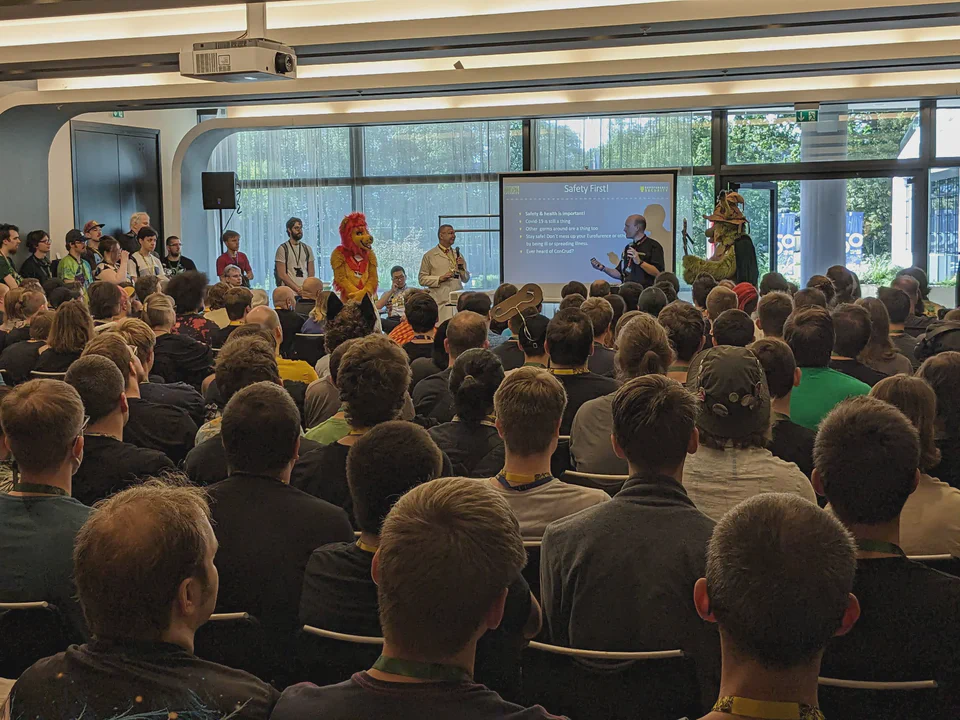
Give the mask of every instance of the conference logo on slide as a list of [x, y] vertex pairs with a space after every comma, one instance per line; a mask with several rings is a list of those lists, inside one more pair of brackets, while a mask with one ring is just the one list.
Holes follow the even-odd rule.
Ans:
[[504, 195], [515, 195], [519, 196], [521, 194], [519, 185], [504, 185], [503, 191]]

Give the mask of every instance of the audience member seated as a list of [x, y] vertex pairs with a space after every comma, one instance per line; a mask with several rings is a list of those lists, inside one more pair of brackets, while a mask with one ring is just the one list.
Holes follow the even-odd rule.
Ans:
[[917, 376], [926, 381], [933, 389], [937, 397], [936, 443], [941, 455], [939, 464], [931, 471], [934, 476], [956, 488], [960, 488], [960, 352], [944, 352], [927, 359], [917, 372]]
[[[205, 295], [205, 306], [204, 317], [213, 322], [221, 329], [225, 327], [230, 323], [225, 308], [225, 301], [226, 293], [230, 288], [236, 286], [225, 282], [219, 281], [207, 287]], [[261, 290], [251, 292], [256, 298], [256, 292], [262, 292], [264, 296], [262, 304], [267, 304], [265, 291]], [[252, 306], [258, 305], [254, 300]]]
[[[913, 355], [907, 356], [894, 345], [890, 332], [890, 319], [886, 306], [879, 298], [864, 298], [856, 301], [857, 305], [866, 309], [870, 316], [871, 324], [871, 332], [870, 339], [858, 359], [872, 369], [890, 376], [902, 373], [912, 374], [919, 365]], [[915, 347], [915, 339], [909, 337]]]
[[[5, 311], [2, 324], [0, 324], [0, 340], [4, 343], [8, 334], [20, 326], [24, 320], [20, 300], [23, 294], [26, 290], [20, 286], [15, 288], [8, 289], [4, 296], [3, 302]], [[0, 224], [0, 232], [2, 232], [2, 224]], [[2, 272], [2, 267], [0, 267], [0, 272]]]
[[11, 492], [0, 494], [0, 540], [4, 549], [4, 559], [0, 566], [0, 602], [46, 601], [57, 606], [69, 624], [71, 635], [78, 639], [87, 633], [81, 610], [75, 600], [72, 556], [75, 537], [91, 511], [72, 496], [73, 476], [84, 457], [83, 421], [84, 409], [81, 400], [73, 388], [60, 381], [44, 379], [25, 383], [6, 394], [0, 407], [0, 421], [6, 446], [17, 458], [17, 472]]
[[283, 331], [278, 313], [274, 310], [267, 307], [259, 307], [251, 310], [246, 317], [246, 324], [258, 325], [265, 329], [274, 337], [277, 355], [277, 365], [281, 378], [288, 381], [302, 382], [308, 384], [319, 379], [315, 369], [307, 362], [300, 360], [290, 360], [282, 356], [281, 351], [283, 344]]
[[[627, 462], [615, 452], [610, 440], [613, 430], [612, 408], [615, 392], [587, 401], [576, 414], [571, 430], [570, 453], [574, 467], [577, 471], [601, 474], [626, 475], [629, 470]], [[656, 320], [644, 313], [638, 313], [634, 318], [630, 318], [618, 336], [616, 361], [618, 378], [623, 382], [650, 374], [665, 375], [675, 358], [665, 330]]]
[[667, 376], [682, 383], [686, 382], [689, 366], [693, 358], [703, 347], [706, 323], [702, 314], [694, 306], [684, 302], [675, 302], [664, 308], [658, 317], [658, 323], [664, 328], [675, 358], [673, 364], [668, 367]]
[[707, 321], [706, 336], [704, 347], [710, 348], [714, 345], [713, 340], [712, 325], [716, 320], [724, 311], [737, 308], [738, 303], [736, 294], [732, 289], [715, 283], [706, 298], [705, 315]]
[[226, 313], [229, 319], [229, 325], [214, 332], [212, 338], [212, 348], [220, 349], [235, 329], [243, 324], [244, 320], [251, 309], [253, 295], [249, 289], [242, 287], [232, 287], [226, 292], [224, 300]]
[[123, 310], [124, 304], [124, 292], [119, 285], [103, 281], [96, 281], [87, 289], [89, 309], [97, 332], [109, 326], [116, 321], [127, 316]]
[[899, 681], [936, 680], [953, 717], [959, 708], [957, 648], [960, 643], [960, 619], [955, 612], [960, 603], [960, 579], [928, 568], [906, 558], [900, 544], [900, 516], [905, 503], [919, 483], [920, 444], [918, 432], [907, 417], [896, 408], [874, 397], [855, 397], [841, 404], [824, 419], [817, 435], [813, 483], [828, 500], [830, 509], [855, 537], [859, 551], [854, 591], [862, 610], [858, 624], [846, 636], [832, 640], [824, 656], [821, 673], [825, 677], [867, 681]]
[[550, 371], [555, 375], [564, 387], [567, 397], [567, 403], [560, 429], [560, 435], [570, 435], [574, 418], [582, 405], [588, 401], [614, 393], [619, 386], [618, 380], [591, 372], [588, 367], [588, 361], [594, 350], [592, 323], [586, 314], [576, 308], [557, 312], [548, 324], [545, 342], [545, 348], [551, 359]]
[[[415, 333], [404, 315], [400, 321], [389, 333], [389, 338], [401, 346], [412, 338]], [[418, 288], [412, 288], [408, 287], [403, 293], [403, 303], [405, 307], [414, 296], [425, 292], [425, 290]]]
[[[129, 266], [130, 254], [122, 248], [119, 242], [111, 236], [102, 236], [99, 243], [99, 253], [102, 257], [102, 261], [92, 266], [94, 280], [118, 284], [129, 281]], [[156, 275], [146, 275], [142, 277], [154, 277], [159, 280]], [[134, 274], [133, 279], [139, 279]]]
[[631, 477], [612, 500], [550, 524], [544, 534], [541, 550], [541, 590], [548, 642], [565, 647], [611, 651], [648, 651], [681, 649], [695, 658], [704, 698], [712, 702], [718, 690], [720, 651], [717, 631], [699, 618], [691, 599], [691, 587], [704, 574], [706, 547], [715, 523], [696, 508], [681, 484], [686, 456], [697, 451], [696, 417], [699, 409], [696, 397], [675, 381], [656, 374], [632, 379], [617, 391], [613, 404], [613, 439], [617, 455], [627, 460]]
[[452, 421], [454, 414], [454, 400], [449, 388], [449, 382], [453, 366], [459, 356], [471, 348], [488, 348], [487, 329], [487, 319], [473, 312], [465, 311], [455, 315], [448, 323], [444, 347], [449, 357], [449, 366], [441, 372], [423, 379], [414, 387], [413, 400], [417, 415], [433, 418], [440, 424]]
[[[486, 292], [465, 292], [460, 295], [457, 304], [457, 312], [468, 311], [474, 312], [484, 317], [490, 318], [492, 303], [492, 298]], [[493, 350], [507, 343], [510, 338], [492, 330], [488, 330], [489, 349]], [[502, 332], [512, 337], [512, 331], [508, 333], [509, 324]]]
[[638, 299], [638, 305], [637, 309], [656, 318], [661, 310], [668, 304], [667, 298], [663, 291], [656, 287], [644, 288]]
[[414, 332], [413, 337], [401, 347], [407, 353], [410, 363], [419, 358], [431, 357], [433, 349], [433, 338], [439, 315], [439, 310], [436, 300], [424, 292], [413, 297], [405, 309], [406, 318]]
[[901, 290], [908, 296], [910, 303], [910, 309], [907, 317], [904, 322], [904, 331], [915, 338], [923, 335], [932, 318], [924, 314], [923, 307], [923, 302], [920, 296], [919, 282], [912, 275], [899, 275], [891, 282], [890, 287]]
[[[350, 449], [364, 433], [379, 423], [398, 419], [403, 406], [410, 379], [410, 372], [405, 353], [394, 343], [382, 335], [371, 335], [353, 342], [340, 361], [337, 374], [337, 385], [350, 433], [338, 440], [317, 449], [317, 472], [311, 477], [294, 479], [294, 484], [310, 494], [343, 508], [352, 516], [352, 510], [346, 474], [347, 457]], [[445, 456], [445, 475], [452, 474], [450, 460]]]
[[897, 276], [907, 275], [911, 276], [918, 281], [920, 300], [918, 304], [918, 308], [924, 315], [933, 319], [938, 319], [947, 308], [930, 300], [929, 295], [930, 286], [927, 274], [920, 268], [916, 266], [902, 269], [897, 272]]
[[714, 320], [712, 327], [712, 340], [714, 346], [723, 346], [746, 347], [755, 339], [755, 326], [749, 315], [740, 309], [731, 309], [723, 312]]
[[134, 288], [137, 299], [141, 304], [145, 303], [147, 298], [153, 294], [161, 291], [161, 278], [151, 275], [138, 278], [134, 284]]
[[[316, 299], [309, 302], [309, 310], [304, 323], [299, 333], [311, 335], [323, 335], [325, 331], [328, 309], [328, 304], [329, 300], [334, 294], [329, 291], [321, 291]], [[297, 302], [297, 312], [300, 313], [300, 309], [302, 300]], [[308, 280], [313, 280], [323, 284], [315, 278], [305, 278], [305, 285]], [[307, 288], [302, 288], [302, 292], [306, 292]]]
[[[307, 431], [305, 437], [321, 445], [326, 445], [339, 440], [349, 434], [350, 428], [346, 420], [345, 413], [342, 407], [335, 414]], [[329, 382], [335, 389], [340, 362], [343, 356], [349, 348], [357, 339], [350, 339], [338, 346], [331, 355], [329, 368], [330, 376], [317, 382]], [[337, 399], [339, 403], [339, 391], [336, 390]]]
[[315, 277], [305, 278], [301, 286], [301, 291], [296, 303], [295, 310], [297, 313], [305, 317], [309, 316], [319, 302], [324, 291], [324, 285], [322, 280]]
[[813, 467], [813, 448], [816, 435], [814, 431], [794, 423], [790, 418], [790, 400], [793, 389], [801, 383], [801, 372], [796, 363], [792, 350], [784, 341], [774, 338], [764, 338], [747, 347], [759, 360], [764, 372], [770, 394], [773, 417], [772, 440], [767, 446], [773, 455], [789, 463], [796, 464], [807, 477], [811, 478]]
[[916, 490], [909, 496], [902, 510], [900, 524], [900, 547], [909, 555], [929, 555], [948, 554], [960, 558], [960, 491], [927, 474], [940, 463], [940, 453], [935, 443], [936, 396], [931, 387], [920, 378], [901, 375], [883, 380], [871, 389], [871, 396], [892, 404], [904, 413], [917, 429], [920, 442], [920, 478]]
[[82, 356], [100, 355], [112, 361], [124, 376], [125, 382], [124, 392], [129, 410], [129, 416], [123, 429], [123, 440], [136, 446], [160, 451], [176, 464], [180, 464], [194, 446], [197, 426], [184, 409], [170, 405], [154, 403], [142, 399], [140, 393], [140, 383], [147, 378], [139, 360], [123, 337], [116, 333], [103, 333], [89, 342]]
[[204, 379], [213, 373], [213, 355], [209, 347], [187, 335], [173, 333], [172, 329], [176, 322], [173, 300], [167, 295], [156, 293], [149, 296], [144, 304], [143, 318], [157, 336], [154, 351], [154, 372], [163, 379], [165, 383], [185, 383], [199, 390]]
[[[401, 421], [388, 421], [379, 425], [359, 439], [348, 455], [347, 476], [357, 526], [360, 530], [359, 540], [328, 544], [314, 550], [306, 567], [300, 604], [299, 622], [331, 631], [373, 637], [382, 637], [378, 613], [377, 588], [371, 576], [371, 563], [379, 545], [382, 524], [392, 505], [411, 488], [439, 477], [443, 467], [443, 455], [426, 431], [415, 424]], [[390, 472], [383, 472], [383, 458], [390, 458]]]
[[835, 290], [834, 305], [848, 304], [853, 304], [860, 296], [860, 290], [858, 282], [854, 274], [843, 265], [834, 265], [827, 269], [825, 275], [831, 282]]
[[208, 619], [217, 603], [218, 577], [214, 562], [217, 546], [203, 490], [152, 482], [123, 491], [100, 506], [78, 534], [75, 554], [76, 580], [81, 605], [95, 639], [36, 663], [21, 676], [10, 695], [12, 717], [77, 718], [143, 717], [150, 718], [230, 717], [239, 720], [267, 720], [277, 699], [278, 691], [250, 674], [203, 660], [193, 654], [195, 633]]
[[88, 355], [77, 360], [66, 373], [65, 381], [75, 389], [81, 398], [88, 422], [84, 431], [84, 444], [82, 461], [73, 478], [74, 497], [84, 504], [89, 506], [121, 490], [167, 471], [175, 471], [175, 466], [167, 456], [156, 450], [140, 447], [123, 441], [124, 428], [129, 416], [128, 402], [125, 394], [125, 380], [117, 367], [110, 359], [96, 355]]
[[45, 346], [41, 348], [34, 370], [39, 372], [58, 373], [65, 372], [74, 361], [79, 358], [85, 346], [94, 334], [92, 318], [82, 300], [76, 299], [64, 303], [57, 308]]
[[494, 488], [503, 494], [519, 520], [521, 533], [527, 538], [539, 539], [549, 523], [606, 501], [610, 498], [604, 490], [563, 483], [552, 476], [551, 459], [558, 446], [559, 432], [567, 397], [560, 382], [546, 370], [535, 368], [520, 368], [502, 383], [495, 396], [496, 425], [505, 445], [505, 460], [501, 469], [489, 481]]
[[380, 620], [384, 638], [383, 654], [369, 671], [358, 673], [344, 683], [322, 688], [305, 682], [286, 689], [273, 714], [273, 720], [290, 720], [307, 716], [336, 720], [363, 717], [458, 718], [469, 720], [497, 717], [554, 718], [539, 706], [527, 709], [506, 702], [495, 692], [473, 681], [477, 643], [487, 631], [512, 622], [509, 611], [512, 584], [527, 560], [516, 521], [503, 499], [483, 483], [463, 478], [444, 478], [417, 486], [402, 496], [385, 519], [371, 570], [378, 589]]
[[872, 387], [888, 376], [863, 364], [858, 358], [867, 346], [871, 337], [872, 329], [870, 313], [864, 308], [854, 304], [845, 303], [837, 306], [832, 313], [835, 335], [834, 347], [830, 362], [830, 367], [859, 380]]
[[826, 275], [812, 275], [809, 279], [806, 286], [809, 289], [817, 289], [823, 294], [828, 308], [835, 305], [836, 289], [832, 281]]
[[454, 475], [489, 479], [504, 467], [504, 444], [498, 433], [495, 423], [494, 395], [504, 378], [504, 371], [498, 358], [488, 349], [471, 349], [459, 356], [454, 364], [450, 377], [450, 390], [454, 398], [455, 418], [450, 422], [435, 426], [429, 430], [430, 437], [450, 459]]
[[666, 280], [662, 280], [658, 277], [653, 287], [662, 291], [666, 298], [668, 304], [676, 301], [678, 296], [677, 292], [672, 283]]
[[593, 351], [588, 361], [588, 369], [596, 374], [610, 377], [614, 377], [614, 351], [609, 349], [610, 341], [613, 331], [611, 324], [613, 317], [613, 308], [604, 296], [596, 296], [588, 299], [582, 304], [580, 309], [589, 319], [593, 327], [594, 341]]
[[301, 332], [306, 319], [303, 315], [296, 312], [297, 295], [289, 286], [280, 286], [273, 291], [273, 304], [278, 316], [283, 333], [283, 339], [280, 349], [281, 357], [289, 357], [297, 334]]
[[768, 448], [771, 442], [771, 399], [764, 370], [757, 357], [749, 349], [724, 346], [707, 350], [698, 356], [691, 370], [687, 386], [700, 399], [701, 411], [697, 417], [700, 448], [684, 465], [683, 484], [690, 498], [702, 512], [716, 520], [738, 503], [757, 494], [775, 492], [796, 494], [812, 502], [817, 499], [809, 480], [798, 466], [773, 455]]
[[834, 407], [848, 397], [868, 394], [870, 386], [856, 379], [829, 367], [835, 340], [833, 320], [825, 308], [805, 307], [795, 311], [788, 319], [784, 329], [784, 338], [793, 352], [797, 364], [801, 369], [801, 383], [793, 392], [791, 398], [791, 420], [811, 430], [816, 430], [821, 420]]
[[[519, 292], [518, 288], [514, 285], [510, 283], [502, 283], [494, 292], [492, 302], [492, 306], [498, 305]], [[509, 329], [507, 322], [498, 322], [490, 321], [488, 331], [501, 336], [498, 340], [494, 340], [489, 347], [493, 348], [497, 347], [507, 339], [502, 334]]]
[[558, 306], [558, 311], [562, 311], [568, 309], [579, 309], [586, 300], [585, 296], [577, 294], [570, 294], [563, 298], [562, 299]]
[[52, 274], [50, 261], [48, 257], [51, 249], [51, 241], [48, 233], [42, 230], [35, 230], [28, 233], [26, 237], [26, 247], [29, 254], [23, 261], [19, 269], [20, 274], [23, 279], [34, 278], [42, 282], [51, 278]]
[[16, 343], [5, 349], [0, 355], [0, 367], [4, 372], [5, 379], [12, 385], [20, 384], [30, 379], [30, 373], [35, 367], [38, 360], [40, 351], [47, 341], [53, 323], [54, 313], [49, 311], [38, 312], [31, 320], [30, 329], [31, 334], [29, 341]]
[[317, 548], [328, 543], [348, 541], [354, 537], [350, 523], [344, 511], [290, 486], [291, 474], [300, 449], [300, 420], [295, 404], [286, 392], [274, 382], [262, 381], [241, 389], [228, 402], [223, 414], [221, 437], [230, 473], [229, 478], [208, 487], [215, 530], [219, 543], [216, 564], [220, 577], [220, 592], [216, 609], [221, 612], [249, 612], [270, 630], [293, 631], [296, 627], [304, 570], [311, 553]]
[[[525, 310], [522, 320], [519, 315], [511, 319], [511, 324], [516, 320], [517, 330], [516, 336], [525, 361], [520, 367], [537, 367], [543, 369], [548, 368], [550, 361], [545, 345], [547, 328], [549, 324], [549, 320], [541, 314], [528, 314]], [[514, 370], [507, 370], [508, 375]]]
[[16, 317], [22, 318], [22, 323], [17, 327], [9, 331], [4, 339], [4, 349], [19, 342], [24, 342], [30, 340], [30, 326], [34, 317], [41, 312], [46, 312], [48, 308], [46, 298], [42, 292], [24, 291], [18, 295], [17, 305], [13, 313]]
[[759, 297], [757, 288], [749, 282], [740, 282], [733, 288], [738, 298], [738, 309], [744, 312], [751, 317], [756, 311]]
[[599, 279], [592, 282], [589, 289], [589, 298], [602, 298], [611, 294], [611, 288], [610, 283], [605, 280]]
[[698, 580], [693, 594], [700, 617], [718, 625], [722, 649], [721, 695], [703, 720], [726, 720], [730, 717], [787, 717], [813, 719], [824, 717], [818, 708], [818, 679], [823, 653], [832, 637], [847, 634], [859, 616], [859, 604], [852, 592], [856, 567], [854, 540], [838, 521], [811, 504], [790, 495], [759, 495], [738, 506], [717, 524], [708, 547], [705, 577]]
[[717, 285], [716, 279], [707, 274], [701, 274], [695, 279], [691, 289], [691, 293], [694, 306], [705, 316], [707, 312], [707, 299], [710, 293]]
[[756, 327], [763, 333], [763, 337], [774, 338], [783, 338], [783, 327], [787, 319], [794, 309], [793, 300], [787, 292], [771, 291], [761, 297], [757, 307]]
[[878, 288], [877, 298], [884, 306], [888, 312], [890, 325], [889, 336], [891, 341], [898, 351], [908, 358], [915, 369], [919, 367], [920, 363], [915, 354], [918, 339], [905, 331], [905, 323], [912, 314], [913, 308], [910, 297], [902, 290], [895, 288]]
[[632, 282], [625, 282], [620, 285], [619, 296], [624, 300], [626, 312], [638, 310], [639, 297], [645, 288], [638, 283]]
[[579, 281], [571, 281], [566, 283], [561, 290], [560, 297], [562, 299], [572, 294], [579, 294], [585, 298], [589, 295], [587, 285]]
[[826, 297], [822, 291], [816, 288], [806, 288], [796, 292], [793, 296], [794, 308], [795, 311], [805, 307], [816, 306], [826, 309], [828, 305]]
[[772, 292], [780, 292], [790, 295], [790, 288], [786, 280], [782, 274], [778, 272], [768, 272], [761, 277], [758, 290], [761, 298]]
[[[61, 284], [50, 289], [48, 293], [48, 304], [51, 309], [58, 309], [63, 303], [80, 298], [81, 295], [79, 290], [73, 288], [69, 288], [63, 285], [61, 280], [55, 280]], [[0, 293], [5, 294], [2, 290]]]
[[[516, 369], [526, 364], [526, 356], [520, 344], [520, 339], [523, 334], [523, 324], [539, 314], [535, 308], [528, 308], [508, 319], [508, 326], [511, 334], [510, 338], [491, 351], [500, 359], [505, 373]], [[416, 381], [417, 368], [412, 365]], [[539, 355], [543, 349], [541, 345]]]
[[174, 276], [166, 285], [164, 293], [173, 299], [176, 312], [176, 321], [170, 332], [179, 335], [185, 335], [208, 346], [211, 344], [214, 332], [218, 331], [219, 325], [202, 314], [204, 307], [204, 292], [207, 285], [207, 278], [205, 274], [195, 271], [188, 271]]

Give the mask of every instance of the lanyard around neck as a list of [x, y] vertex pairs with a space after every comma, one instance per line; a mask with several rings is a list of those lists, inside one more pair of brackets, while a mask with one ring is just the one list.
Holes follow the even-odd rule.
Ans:
[[548, 368], [549, 371], [556, 376], [571, 376], [585, 374], [590, 371], [588, 368]]
[[856, 540], [858, 549], [865, 552], [873, 552], [882, 553], [905, 557], [905, 552], [896, 544], [884, 541], [865, 539]]
[[379, 548], [376, 546], [368, 545], [358, 538], [356, 542], [356, 546], [363, 551], [371, 554], [375, 554]]
[[12, 492], [32, 493], [48, 495], [66, 496], [67, 492], [62, 488], [55, 486], [45, 484], [17, 482], [12, 487]]
[[373, 665], [374, 669], [385, 673], [435, 682], [472, 682], [472, 676], [464, 669], [458, 666], [433, 663], [424, 663], [396, 658], [392, 658], [381, 655]]
[[550, 482], [554, 479], [552, 473], [548, 472], [531, 475], [507, 472], [503, 469], [496, 477], [497, 481], [507, 490], [522, 492], [528, 491], [544, 485]]
[[824, 720], [824, 714], [815, 706], [792, 702], [785, 702], [763, 701], [734, 696], [720, 697], [711, 710], [715, 712], [758, 718], [764, 720]]

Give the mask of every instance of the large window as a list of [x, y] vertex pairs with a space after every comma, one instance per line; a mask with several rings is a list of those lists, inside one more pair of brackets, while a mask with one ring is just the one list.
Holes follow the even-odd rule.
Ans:
[[[402, 265], [415, 285], [421, 257], [435, 243], [441, 215], [462, 231], [457, 243], [474, 277], [470, 287], [495, 287], [499, 277], [499, 249], [498, 226], [482, 216], [499, 214], [497, 173], [522, 169], [522, 129], [519, 122], [503, 121], [339, 128], [308, 128], [292, 130], [246, 131], [229, 137], [218, 146], [211, 160], [211, 170], [236, 171], [240, 182], [240, 209], [227, 225], [241, 233], [242, 250], [249, 256], [257, 276], [254, 285], [270, 290], [273, 286], [273, 266], [277, 246], [285, 240], [285, 223], [291, 215], [303, 219], [306, 240], [316, 252], [318, 276], [330, 281], [329, 255], [340, 242], [338, 227], [343, 216], [354, 211], [364, 212], [374, 237], [381, 287], [389, 285], [391, 266]], [[211, 244], [210, 266], [221, 251], [216, 241]], [[211, 234], [217, 236], [217, 220], [211, 217]]]

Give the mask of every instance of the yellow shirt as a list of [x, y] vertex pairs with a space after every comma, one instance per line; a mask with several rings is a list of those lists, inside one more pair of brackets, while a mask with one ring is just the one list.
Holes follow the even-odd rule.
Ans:
[[308, 384], [319, 379], [315, 369], [306, 362], [301, 360], [289, 360], [278, 356], [277, 361], [279, 374], [282, 380], [286, 380], [303, 382]]

